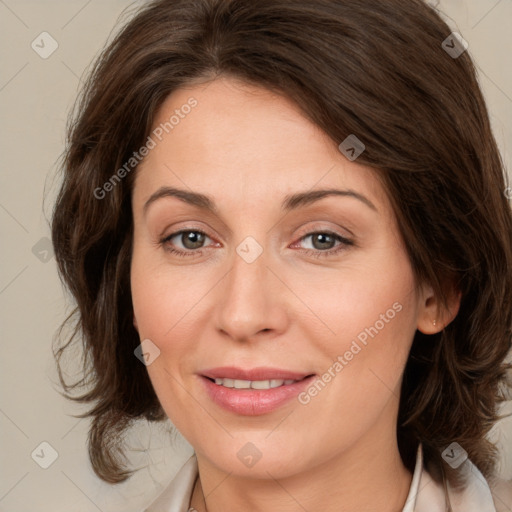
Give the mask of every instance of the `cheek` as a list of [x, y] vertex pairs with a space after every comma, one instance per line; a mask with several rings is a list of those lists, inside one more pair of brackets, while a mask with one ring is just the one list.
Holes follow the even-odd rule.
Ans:
[[185, 376], [194, 371], [200, 338], [197, 334], [201, 318], [205, 316], [204, 310], [208, 301], [202, 300], [212, 286], [205, 272], [185, 270], [185, 267], [172, 267], [161, 254], [157, 254], [144, 246], [136, 246], [132, 257], [131, 274], [131, 288], [133, 308], [141, 341], [148, 339], [158, 347], [159, 355], [147, 368], [150, 379], [162, 405], [172, 421], [180, 422], [181, 418], [172, 416], [172, 411], [183, 409], [177, 406], [190, 400], [181, 383], [185, 381]]
[[170, 336], [175, 339], [177, 330], [184, 330], [192, 321], [202, 297], [208, 289], [208, 282], [205, 278], [204, 273], [187, 271], [184, 267], [171, 267], [161, 254], [156, 254], [152, 251], [136, 249], [132, 257], [131, 276], [131, 288], [133, 308], [141, 337], [159, 340], [163, 340]]
[[304, 297], [304, 301], [315, 316], [313, 324], [318, 325], [322, 332], [322, 343], [330, 354], [350, 349], [352, 341], [357, 340], [363, 346], [369, 346], [370, 339], [382, 340], [374, 347], [377, 352], [389, 349], [386, 340], [394, 340], [393, 347], [402, 344], [408, 345], [409, 339], [415, 331], [417, 306], [413, 272], [408, 261], [399, 250], [389, 252], [380, 261], [375, 263], [368, 261], [342, 267], [322, 276], [314, 275], [301, 281], [300, 288], [297, 284], [295, 290], [298, 296]]
[[[163, 266], [152, 266], [149, 256], [135, 251], [132, 259], [131, 278], [131, 285], [133, 308], [141, 341], [148, 339], [158, 347], [159, 355], [146, 368], [154, 390], [167, 416], [180, 431], [187, 432], [190, 428], [187, 420], [188, 416], [181, 413], [175, 415], [175, 411], [182, 411], [189, 398], [181, 383], [183, 380], [182, 373], [186, 373], [189, 366], [187, 359], [194, 350], [192, 336], [186, 332], [193, 315], [187, 316], [186, 311], [192, 309], [188, 305], [194, 297], [186, 291], [192, 288], [181, 283], [181, 287], [174, 285], [180, 279], [170, 279]], [[173, 339], [171, 344], [165, 341]]]
[[391, 392], [398, 392], [401, 375], [406, 363], [417, 323], [417, 299], [412, 268], [404, 252], [399, 247], [376, 253], [373, 258], [349, 267], [343, 268], [329, 279], [317, 280], [307, 296], [308, 306], [317, 314], [321, 321], [315, 320], [315, 325], [323, 325], [322, 337], [310, 331], [309, 338], [317, 340], [317, 349], [323, 353], [324, 368], [319, 368], [318, 373], [324, 375], [330, 389], [328, 400], [335, 402], [344, 401], [357, 409], [366, 399], [378, 402], [389, 398]]

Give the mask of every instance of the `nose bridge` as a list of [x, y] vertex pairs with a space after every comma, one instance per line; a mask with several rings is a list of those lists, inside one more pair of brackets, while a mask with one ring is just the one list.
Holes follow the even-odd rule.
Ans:
[[283, 311], [279, 304], [280, 297], [278, 281], [273, 276], [271, 271], [268, 267], [269, 263], [268, 252], [254, 237], [248, 236], [236, 246], [232, 259], [231, 269], [227, 276], [225, 284], [221, 291], [221, 299], [218, 303], [218, 327], [236, 339], [248, 339], [263, 330], [269, 330], [280, 329], [283, 318]]

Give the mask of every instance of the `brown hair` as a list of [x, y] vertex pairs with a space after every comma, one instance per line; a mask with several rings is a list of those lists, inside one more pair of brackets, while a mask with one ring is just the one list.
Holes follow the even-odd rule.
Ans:
[[[55, 353], [61, 382], [70, 399], [95, 403], [87, 414], [93, 418], [89, 434], [89, 453], [95, 473], [112, 484], [124, 480], [132, 473], [122, 463], [123, 447], [120, 435], [138, 418], [159, 421], [167, 418], [150, 383], [145, 366], [133, 355], [141, 340], [133, 326], [129, 276], [132, 238], [131, 193], [135, 171], [98, 198], [97, 192], [148, 138], [156, 112], [167, 96], [177, 88], [224, 75], [267, 88], [293, 99], [306, 115], [338, 144], [353, 133], [367, 146], [357, 162], [374, 167], [392, 202], [417, 281], [430, 283], [440, 298], [447, 295], [446, 282], [454, 282], [462, 294], [458, 317], [436, 336], [416, 334], [404, 375], [397, 431], [401, 456], [408, 467], [412, 468], [417, 442], [423, 443], [426, 462], [436, 477], [457, 484], [456, 474], [442, 461], [441, 453], [451, 442], [458, 442], [487, 478], [493, 474], [497, 448], [485, 437], [496, 420], [502, 384], [507, 385], [505, 358], [511, 347], [512, 305], [512, 214], [505, 195], [504, 171], [469, 52], [453, 58], [441, 46], [451, 31], [434, 10], [419, 0], [217, 0], [157, 0], [149, 3], [129, 21], [100, 56], [90, 74], [70, 124], [63, 164], [63, 182], [53, 215], [52, 234], [60, 274], [76, 301], [74, 333]], [[60, 359], [76, 338], [84, 340], [83, 378], [71, 384], [64, 382]], [[84, 386], [88, 389], [78, 397], [71, 393]]]

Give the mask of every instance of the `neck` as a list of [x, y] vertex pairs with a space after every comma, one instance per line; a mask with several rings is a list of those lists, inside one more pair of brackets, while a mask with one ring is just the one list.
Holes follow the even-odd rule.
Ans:
[[283, 478], [251, 479], [223, 472], [210, 463], [208, 459], [198, 455], [199, 476], [194, 489], [190, 506], [198, 512], [219, 512], [229, 510], [243, 510], [249, 512], [264, 512], [270, 510], [279, 510], [283, 512], [295, 512], [301, 510], [331, 512], [401, 512], [409, 491], [412, 475], [404, 466], [401, 460], [396, 442], [381, 442], [377, 439], [371, 444], [365, 439], [361, 439], [356, 446], [345, 452], [334, 456], [319, 466]]

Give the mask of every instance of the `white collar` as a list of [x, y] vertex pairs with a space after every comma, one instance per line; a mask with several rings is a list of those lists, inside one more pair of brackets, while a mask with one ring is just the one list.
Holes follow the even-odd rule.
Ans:
[[[417, 452], [416, 463], [409, 494], [402, 512], [446, 512], [446, 502], [444, 486], [433, 479], [423, 466], [423, 451], [420, 443]], [[467, 458], [458, 470], [463, 472], [467, 484], [464, 491], [456, 492], [448, 486], [448, 495], [453, 512], [496, 512], [490, 488], [483, 476], [474, 464]]]
[[[423, 453], [421, 443], [418, 447], [415, 468], [408, 496], [402, 512], [445, 512], [446, 508], [444, 488], [442, 484], [435, 482], [423, 466]], [[149, 507], [144, 512], [188, 512], [193, 488], [198, 475], [197, 459], [194, 453], [186, 462], [178, 472], [172, 481]], [[489, 486], [477, 468], [467, 459], [461, 467], [467, 478], [467, 488], [462, 492], [456, 493], [449, 489], [449, 496], [453, 512], [496, 512]]]

